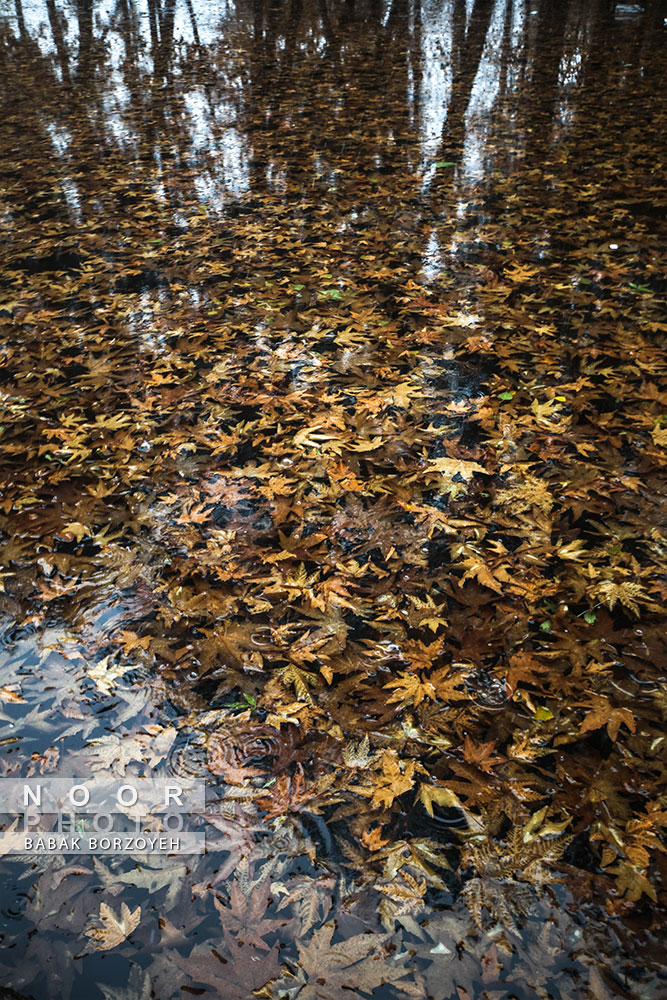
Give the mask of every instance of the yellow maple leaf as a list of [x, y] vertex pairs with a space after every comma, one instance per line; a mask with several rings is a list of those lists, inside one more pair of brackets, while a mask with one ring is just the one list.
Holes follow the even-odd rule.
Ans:
[[503, 276], [514, 282], [521, 282], [533, 277], [538, 273], [538, 268], [531, 265], [522, 265], [514, 262], [504, 269]]
[[621, 860], [614, 868], [608, 868], [607, 872], [616, 875], [617, 891], [627, 899], [631, 901], [637, 901], [643, 893], [648, 896], [653, 902], [657, 902], [657, 895], [655, 889], [648, 880], [645, 873], [637, 869], [634, 865]]
[[460, 475], [465, 481], [469, 481], [475, 472], [482, 473], [486, 473], [484, 467], [475, 462], [467, 461], [445, 457], [435, 459], [431, 459], [428, 464], [428, 471], [442, 472], [446, 477], [453, 478], [456, 474]]
[[646, 593], [642, 585], [625, 580], [620, 582], [616, 582], [609, 580], [602, 580], [594, 589], [595, 595], [601, 597], [611, 610], [618, 601], [639, 617], [640, 611], [638, 601], [647, 601]]
[[660, 447], [667, 447], [667, 427], [660, 427], [657, 421], [652, 431], [652, 442]]
[[119, 429], [127, 425], [130, 421], [130, 416], [126, 414], [117, 414], [119, 415], [107, 416], [98, 415], [93, 426], [96, 428], [102, 428], [114, 430]]
[[346, 449], [359, 452], [366, 452], [376, 450], [384, 445], [384, 438], [377, 436], [366, 440], [360, 440], [346, 444]]
[[130, 911], [125, 902], [121, 906], [120, 917], [116, 916], [114, 910], [105, 903], [100, 905], [99, 918], [104, 926], [91, 928], [84, 933], [94, 940], [94, 947], [98, 950], [109, 950], [115, 948], [129, 937], [139, 924], [141, 916], [141, 906], [137, 907], [134, 911]]
[[91, 529], [79, 522], [74, 521], [65, 525], [65, 531], [75, 537], [77, 542], [81, 541], [83, 537], [91, 535]]
[[606, 726], [609, 737], [614, 742], [617, 738], [621, 724], [624, 723], [633, 734], [636, 730], [635, 718], [629, 708], [621, 707], [615, 709], [606, 697], [595, 696], [590, 710], [584, 719], [579, 730], [580, 735]]
[[385, 751], [381, 756], [382, 774], [372, 773], [369, 784], [357, 786], [350, 786], [350, 790], [371, 798], [371, 808], [389, 808], [397, 797], [412, 788], [414, 781], [415, 761], [399, 761], [397, 757], [390, 752]]
[[429, 815], [433, 817], [433, 804], [448, 808], [459, 809], [462, 813], [466, 810], [456, 794], [443, 786], [432, 785], [420, 782], [417, 798], [424, 806]]
[[88, 675], [94, 682], [98, 689], [108, 696], [115, 686], [116, 681], [127, 672], [128, 668], [127, 663], [109, 663], [110, 657], [107, 655], [88, 669]]
[[554, 399], [550, 399], [543, 403], [538, 403], [536, 398], [531, 405], [531, 411], [535, 416], [538, 422], [550, 424], [558, 414], [558, 404]]
[[459, 587], [463, 586], [466, 580], [473, 577], [482, 585], [501, 594], [503, 591], [502, 587], [487, 565], [483, 561], [475, 559], [471, 557], [463, 563], [467, 568], [465, 573], [459, 582]]
[[436, 692], [432, 683], [422, 680], [419, 675], [404, 672], [383, 686], [384, 689], [391, 688], [397, 689], [387, 700], [388, 703], [398, 702], [405, 705], [411, 703], [417, 706], [426, 698], [436, 699]]
[[0, 687], [0, 702], [23, 703], [25, 700], [19, 693], [6, 686]]
[[309, 673], [305, 670], [300, 669], [295, 664], [291, 663], [276, 672], [284, 684], [293, 686], [298, 699], [305, 702], [310, 706], [314, 706], [314, 702], [309, 692], [308, 687], [317, 683], [317, 676]]
[[364, 830], [362, 833], [360, 838], [363, 845], [371, 851], [376, 851], [386, 846], [390, 840], [382, 838], [382, 824], [369, 830]]

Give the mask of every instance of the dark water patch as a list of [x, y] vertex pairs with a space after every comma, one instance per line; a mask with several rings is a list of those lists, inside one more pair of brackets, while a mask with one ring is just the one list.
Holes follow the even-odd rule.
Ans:
[[77, 274], [88, 258], [82, 256], [75, 251], [62, 249], [47, 255], [21, 258], [16, 262], [16, 267], [30, 274], [39, 274], [51, 272], [61, 272], [69, 274]]
[[113, 290], [123, 294], [137, 294], [157, 289], [170, 288], [170, 281], [165, 275], [158, 271], [151, 269], [144, 269], [142, 271], [119, 276], [114, 283]]

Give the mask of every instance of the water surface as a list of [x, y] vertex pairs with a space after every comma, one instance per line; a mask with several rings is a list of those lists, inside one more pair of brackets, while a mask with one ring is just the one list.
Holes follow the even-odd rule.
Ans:
[[[3, 858], [1, 971], [8, 997], [143, 1000], [186, 996], [502, 1000], [664, 997], [665, 828], [665, 465], [667, 454], [664, 244], [665, 28], [662, 5], [540, 0], [299, 0], [220, 3], [201, 0], [15, 0], [0, 11], [1, 368], [0, 635], [1, 776], [108, 773], [122, 780], [140, 768], [207, 781], [206, 856]], [[127, 939], [110, 948], [94, 935], [102, 904], [119, 916], [123, 903], [141, 916]]]

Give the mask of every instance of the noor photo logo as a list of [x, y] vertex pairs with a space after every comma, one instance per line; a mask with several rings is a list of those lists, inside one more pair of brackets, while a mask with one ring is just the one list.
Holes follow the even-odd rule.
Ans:
[[90, 777], [19, 779], [0, 779], [0, 813], [4, 815], [4, 830], [0, 835], [0, 850], [6, 854], [197, 854], [205, 851], [205, 834], [191, 828], [191, 817], [205, 809], [205, 787], [202, 781], [163, 779], [141, 774], [118, 781], [100, 774]]

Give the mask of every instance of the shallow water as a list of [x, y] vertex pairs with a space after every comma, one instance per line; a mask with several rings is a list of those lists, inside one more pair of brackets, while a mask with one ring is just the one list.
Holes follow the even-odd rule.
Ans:
[[[17, 0], [0, 11], [1, 219], [0, 777], [107, 775], [121, 782], [141, 770], [206, 782], [206, 855], [4, 856], [0, 968], [8, 996], [140, 1000], [181, 996], [502, 1000], [665, 996], [665, 521], [667, 379], [665, 374], [664, 155], [667, 33], [662, 6], [538, 0], [370, 0], [213, 3], [202, 0]], [[116, 944], [95, 934], [102, 905], [141, 913]]]

